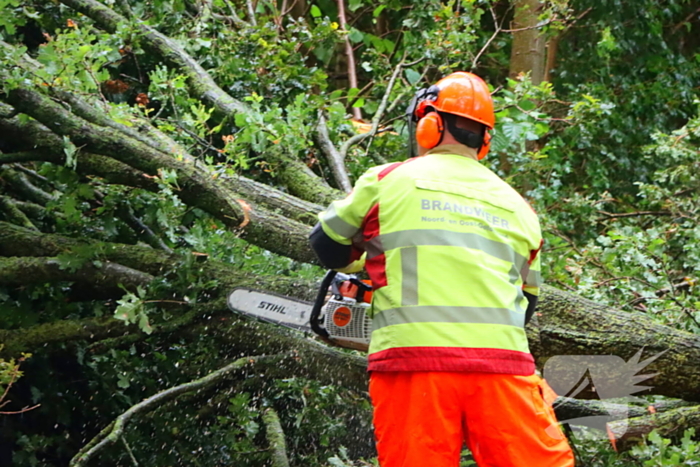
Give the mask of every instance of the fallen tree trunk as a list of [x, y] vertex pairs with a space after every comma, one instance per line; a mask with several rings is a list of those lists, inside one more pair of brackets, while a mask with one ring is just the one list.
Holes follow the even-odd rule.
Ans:
[[681, 437], [686, 429], [693, 428], [700, 433], [700, 406], [691, 407], [684, 407], [665, 412], [611, 422], [607, 424], [608, 432], [611, 441], [618, 452], [626, 451], [635, 445], [642, 443], [647, 435], [655, 430], [663, 437], [677, 439]]
[[[640, 349], [647, 355], [662, 354], [645, 369], [645, 373], [659, 373], [647, 383], [654, 387], [642, 394], [657, 394], [694, 401], [700, 400], [700, 336], [656, 324], [649, 318], [639, 313], [626, 313], [600, 305], [567, 292], [543, 286], [536, 319], [528, 327], [528, 335], [538, 367], [542, 369], [550, 357], [573, 355], [614, 355], [629, 361]], [[0, 221], [0, 256], [56, 256], [86, 243], [57, 235], [43, 234]], [[264, 278], [242, 274], [227, 264], [214, 261], [205, 261], [201, 266], [201, 273], [210, 278], [220, 280], [220, 286], [214, 293], [225, 294], [235, 286], [248, 286], [308, 300], [314, 293], [314, 285], [287, 278]], [[177, 265], [181, 257], [147, 247], [127, 245], [103, 246], [100, 258], [151, 274], [163, 274]], [[261, 343], [271, 339], [270, 334], [258, 335]], [[230, 336], [232, 342], [239, 342], [240, 336]], [[216, 312], [228, 313], [223, 306]], [[285, 348], [276, 347], [276, 353]]]
[[[536, 326], [531, 326], [529, 337], [538, 368], [543, 368], [550, 357], [576, 355], [617, 356], [628, 362], [641, 350], [645, 358], [660, 355], [643, 370], [645, 374], [658, 374], [646, 382], [652, 387], [640, 395], [657, 394], [693, 401], [700, 401], [700, 336], [657, 324], [650, 318], [641, 313], [628, 313], [613, 309], [548, 286], [543, 286], [538, 308]], [[630, 379], [642, 368], [629, 374]], [[628, 380], [624, 384], [633, 384], [635, 380]]]

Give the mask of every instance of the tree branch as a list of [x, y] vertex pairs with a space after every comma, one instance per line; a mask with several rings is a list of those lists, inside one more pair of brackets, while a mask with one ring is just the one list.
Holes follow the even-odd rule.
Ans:
[[279, 418], [275, 410], [271, 407], [266, 410], [262, 416], [263, 421], [266, 427], [266, 435], [268, 443], [272, 452], [272, 460], [271, 467], [290, 467], [289, 460], [286, 453], [286, 444], [283, 430], [281, 426]]
[[136, 217], [130, 207], [122, 206], [117, 211], [119, 216], [136, 234], [145, 239], [146, 243], [154, 247], [162, 250], [169, 254], [173, 254], [173, 250], [166, 245], [161, 238], [154, 233], [149, 226], [145, 224], [142, 220]]
[[627, 450], [643, 441], [645, 436], [655, 430], [663, 437], [680, 438], [686, 428], [693, 428], [700, 431], [700, 406], [690, 406], [676, 409], [661, 413], [656, 413], [624, 420], [613, 421], [607, 424], [608, 433], [616, 451], [622, 452]]
[[257, 23], [255, 15], [255, 10], [253, 5], [252, 0], [246, 0], [246, 4], [248, 12], [249, 20], [249, 21], [253, 26], [257, 26]]
[[[10, 119], [0, 119], [0, 132], [9, 136], [15, 146], [15, 150], [32, 148], [31, 151], [17, 152], [0, 156], [0, 162], [31, 161], [48, 161], [62, 166], [65, 162], [65, 155], [62, 149], [62, 140], [43, 125], [33, 120], [23, 121], [18, 117]], [[322, 206], [302, 200], [274, 188], [239, 175], [235, 176], [222, 175], [216, 180], [234, 193], [239, 193], [254, 206], [258, 205], [272, 212], [277, 212], [290, 219], [312, 225], [317, 221], [315, 214], [323, 210]], [[89, 153], [82, 149], [76, 171], [85, 175], [97, 175], [109, 183], [140, 188], [157, 193], [161, 188], [153, 178], [123, 163], [105, 156]], [[342, 193], [332, 190], [336, 194], [333, 199], [342, 197]], [[187, 159], [192, 158], [188, 154]]]
[[38, 231], [37, 227], [33, 224], [22, 210], [17, 206], [17, 202], [11, 198], [0, 195], [0, 212], [4, 213], [7, 220], [12, 223], [26, 228]]
[[67, 269], [59, 259], [43, 257], [32, 258], [26, 257], [0, 257], [0, 285], [11, 286], [22, 286], [37, 283], [50, 283], [68, 281], [74, 281], [102, 287], [117, 287], [121, 285], [130, 290], [136, 290], [136, 286], [145, 286], [154, 279], [152, 275], [114, 263], [107, 262], [98, 267], [89, 262], [80, 267], [73, 270]]
[[270, 356], [264, 357], [257, 356], [253, 357], [243, 357], [224, 367], [209, 374], [202, 378], [161, 391], [133, 406], [119, 416], [108, 426], [104, 429], [75, 455], [70, 461], [69, 466], [74, 467], [79, 467], [83, 466], [103, 449], [119, 440], [128, 424], [134, 416], [146, 413], [169, 401], [187, 393], [204, 390], [213, 385], [231, 378], [238, 370], [264, 359], [278, 359], [280, 356]]
[[673, 213], [669, 211], [643, 211], [627, 213], [611, 213], [603, 211], [597, 211], [601, 214], [610, 219], [620, 218], [624, 218], [637, 217], [648, 215], [655, 216], [664, 216], [673, 215]]
[[8, 168], [4, 170], [0, 170], [0, 175], [13, 191], [31, 201], [37, 204], [45, 205], [56, 199], [55, 197], [30, 182], [24, 174], [20, 173], [13, 169]]
[[314, 133], [315, 139], [322, 151], [326, 156], [337, 184], [344, 192], [349, 193], [352, 189], [352, 184], [345, 168], [344, 158], [338, 151], [335, 146], [331, 141], [329, 135], [325, 117], [320, 110], [316, 130]]
[[339, 151], [343, 162], [347, 157], [347, 153], [352, 146], [358, 144], [368, 138], [373, 137], [378, 132], [380, 122], [387, 105], [396, 80], [404, 64], [403, 59], [395, 68], [390, 79], [386, 90], [379, 107], [372, 120], [372, 126], [369, 132], [362, 134], [358, 134], [350, 138], [343, 143]]
[[[358, 83], [356, 66], [353, 48], [349, 38], [349, 32], [347, 29], [347, 23], [345, 9], [344, 0], [337, 0], [338, 11], [340, 30], [345, 33], [344, 41], [345, 45], [345, 52], [348, 62], [347, 66], [348, 74], [349, 87], [359, 89]], [[360, 108], [352, 106], [352, 110], [354, 118], [359, 121], [362, 120], [362, 113]]]

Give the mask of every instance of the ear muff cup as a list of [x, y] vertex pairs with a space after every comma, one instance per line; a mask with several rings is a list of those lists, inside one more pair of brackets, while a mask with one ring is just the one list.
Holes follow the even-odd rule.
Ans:
[[436, 112], [430, 112], [418, 121], [416, 129], [416, 140], [420, 146], [427, 149], [431, 149], [437, 146], [443, 138], [444, 130], [444, 123], [442, 117]]
[[491, 136], [489, 132], [485, 131], [481, 148], [478, 150], [477, 157], [478, 160], [482, 160], [488, 153], [490, 149]]

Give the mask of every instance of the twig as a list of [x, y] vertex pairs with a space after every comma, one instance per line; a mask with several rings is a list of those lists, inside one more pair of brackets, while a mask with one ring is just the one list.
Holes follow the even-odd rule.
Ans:
[[247, 6], [250, 24], [253, 26], [257, 26], [256, 18], [255, 17], [255, 11], [252, 0], [246, 0], [246, 4]]
[[475, 69], [478, 61], [481, 56], [486, 50], [490, 45], [491, 43], [502, 30], [503, 21], [498, 25], [498, 20], [493, 7], [490, 6], [489, 9], [491, 13], [494, 23], [495, 30], [492, 36], [488, 39], [486, 43], [477, 54], [473, 60], [471, 68]]
[[[340, 30], [345, 32], [345, 51], [348, 62], [347, 69], [348, 67], [348, 79], [350, 88], [358, 88], [358, 83], [356, 67], [353, 48], [349, 38], [349, 32], [347, 29], [347, 23], [344, 2], [344, 0], [337, 0], [339, 21]], [[353, 107], [352, 109], [354, 118], [358, 120], [362, 120], [362, 113], [360, 107]]]
[[86, 61], [87, 60], [83, 60], [83, 66], [84, 64], [86, 70], [90, 76], [95, 85], [100, 96], [102, 100], [105, 105], [109, 105], [107, 100], [103, 93], [99, 82], [95, 76], [90, 66]]
[[237, 14], [235, 10], [228, 0], [224, 0], [224, 2], [229, 9], [230, 15], [225, 15], [214, 12], [212, 0], [202, 0], [203, 4], [208, 7], [212, 17], [217, 20], [223, 21], [237, 26], [240, 28], [245, 28], [250, 27], [250, 24], [241, 19]]
[[271, 358], [271, 356], [257, 357], [243, 357], [224, 367], [209, 374], [202, 378], [161, 391], [133, 406], [119, 416], [97, 435], [74, 456], [69, 463], [69, 467], [82, 467], [99, 452], [109, 445], [113, 444], [121, 438], [129, 421], [136, 415], [148, 412], [168, 401], [176, 398], [183, 394], [204, 389], [224, 379], [234, 372], [249, 364]]
[[124, 437], [125, 436], [121, 436], [121, 439], [130, 458], [134, 466], [138, 467], [138, 463], [129, 445]]
[[122, 219], [136, 233], [144, 236], [148, 244], [156, 248], [158, 248], [172, 255], [173, 250], [168, 247], [159, 236], [155, 234], [151, 228], [135, 215], [129, 206], [125, 206], [117, 211]]
[[13, 415], [25, 413], [29, 411], [33, 410], [41, 406], [41, 404], [37, 404], [37, 405], [30, 407], [26, 407], [18, 411], [4, 412], [0, 412], [0, 415]]
[[693, 16], [700, 13], [700, 7], [686, 17], [680, 22], [673, 27], [670, 34], [673, 35], [680, 29], [683, 25], [691, 20]]
[[321, 150], [326, 156], [332, 172], [338, 186], [348, 194], [352, 189], [352, 185], [344, 165], [344, 157], [338, 151], [335, 146], [331, 141], [329, 135], [325, 117], [321, 111], [319, 111], [319, 116], [315, 134], [315, 139]]
[[381, 118], [387, 106], [388, 100], [393, 89], [395, 82], [401, 71], [404, 65], [402, 60], [395, 68], [387, 86], [387, 89], [377, 110], [372, 120], [372, 127], [368, 133], [360, 134], [353, 136], [343, 143], [340, 149], [340, 155], [343, 161], [347, 158], [347, 154], [351, 146], [357, 144], [370, 137], [373, 137], [377, 132]]
[[20, 171], [42, 182], [51, 184], [52, 182], [50, 180], [34, 171], [27, 168], [19, 164], [14, 164], [12, 167], [15, 169]]
[[626, 218], [643, 216], [647, 215], [660, 216], [664, 216], [673, 215], [673, 213], [668, 211], [641, 211], [629, 213], [611, 213], [604, 211], [597, 211], [605, 216], [609, 219], [620, 218]]
[[539, 23], [535, 25], [526, 27], [511, 29], [500, 29], [500, 32], [511, 33], [520, 32], [528, 30], [537, 29], [541, 28], [556, 21], [560, 21], [556, 18], [553, 18], [543, 23]]
[[283, 8], [281, 8], [281, 16], [285, 16], [293, 10], [296, 5], [298, 1], [299, 0], [294, 0], [291, 5], [287, 8], [285, 8], [286, 2], [287, 4], [287, 0], [284, 0], [283, 4]]
[[697, 281], [689, 278], [687, 278], [681, 282], [674, 284], [672, 284], [668, 287], [663, 288], [656, 291], [655, 294], [660, 297], [662, 297], [667, 294], [674, 291], [688, 289], [696, 285]]

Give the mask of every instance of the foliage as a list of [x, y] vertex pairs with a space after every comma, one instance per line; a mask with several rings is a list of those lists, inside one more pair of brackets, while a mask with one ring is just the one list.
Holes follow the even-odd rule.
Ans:
[[[154, 141], [156, 128], [167, 139], [167, 155], [201, 168], [223, 184], [244, 176], [285, 191], [285, 161], [294, 160], [333, 184], [329, 163], [314, 138], [319, 112], [325, 115], [331, 141], [338, 146], [357, 131], [349, 112], [358, 108], [367, 122], [376, 116], [385, 131], [349, 149], [345, 167], [353, 181], [371, 165], [405, 159], [407, 128], [400, 118], [412, 93], [453, 70], [474, 70], [493, 87], [498, 120], [487, 165], [523, 193], [540, 215], [546, 239], [543, 256], [545, 281], [603, 303], [649, 314], [660, 323], [700, 333], [700, 221], [698, 80], [700, 72], [695, 4], [686, 0], [628, 2], [579, 0], [544, 2], [538, 18], [548, 39], [561, 38], [551, 82], [533, 83], [528, 75], [509, 76], [511, 34], [500, 30], [513, 19], [512, 2], [488, 0], [346, 0], [347, 26], [342, 28], [336, 1], [138, 0], [101, 2], [125, 18], [110, 34], [97, 22], [57, 1], [0, 0], [0, 38], [10, 46], [0, 46], [0, 101], [19, 86], [37, 90], [69, 109], [61, 94], [71, 91], [111, 121]], [[149, 395], [217, 368], [237, 353], [212, 334], [192, 335], [188, 328], [165, 336], [150, 331], [179, 317], [182, 311], [226, 294], [227, 277], [204, 277], [205, 261], [223, 261], [246, 273], [311, 280], [320, 278], [320, 268], [274, 254], [239, 238], [241, 233], [181, 198], [186, 179], [167, 167], [144, 176], [153, 186], [129, 186], [79, 172], [89, 155], [68, 136], [60, 136], [58, 147], [64, 161], [0, 164], [0, 195], [37, 205], [42, 214], [29, 217], [39, 231], [93, 242], [56, 256], [61, 271], [76, 272], [87, 264], [99, 268], [113, 252], [108, 244], [150, 245], [178, 256], [136, 291], [96, 290], [73, 281], [0, 288], [0, 329], [27, 329], [43, 323], [113, 316], [124, 321], [126, 336], [91, 345], [81, 343], [36, 349], [20, 382], [15, 379], [12, 395], [19, 407], [42, 403], [31, 423], [7, 425], [13, 466], [64, 464], [85, 441], [125, 409]], [[270, 382], [250, 374], [245, 380], [187, 400], [187, 409], [172, 403], [140, 421], [124, 436], [140, 463], [158, 465], [264, 465], [269, 459], [260, 412], [270, 406], [279, 412], [294, 465], [374, 466], [371, 440], [358, 438], [370, 428], [367, 398], [338, 386], [294, 377]], [[646, 445], [620, 457], [597, 440], [578, 445], [590, 466], [673, 465], [697, 463], [697, 444], [688, 433], [677, 447], [653, 434]], [[219, 86], [248, 110], [226, 117], [192, 90], [189, 74], [149, 47], [139, 21], [168, 36], [206, 70]], [[10, 182], [10, 170], [22, 170], [39, 192], [28, 196]], [[18, 361], [0, 359], [0, 394], [13, 370], [18, 377]], [[122, 444], [104, 454], [118, 465], [131, 462]], [[33, 149], [15, 147], [11, 138], [0, 138], [0, 155]], [[344, 48], [346, 37], [352, 46], [357, 69], [349, 70]], [[394, 88], [387, 88], [390, 75], [401, 65]], [[356, 72], [359, 87], [349, 87], [348, 73]], [[22, 113], [16, 118], [25, 123], [33, 120]], [[378, 115], [386, 94], [388, 109]]]
[[583, 467], [625, 467], [629, 466], [648, 467], [695, 466], [700, 462], [700, 444], [696, 441], [695, 430], [691, 428], [678, 437], [675, 443], [671, 439], [660, 436], [656, 430], [651, 432], [639, 445], [635, 446], [628, 452], [619, 455], [609, 444], [601, 444], [600, 441], [586, 433], [582, 433], [574, 439], [578, 460]]
[[[10, 402], [9, 400], [5, 400], [12, 386], [23, 376], [23, 372], [19, 370], [22, 362], [31, 357], [31, 353], [22, 353], [20, 358], [16, 359], [12, 358], [8, 360], [0, 359], [0, 409]], [[0, 344], [0, 351], [5, 346]]]

